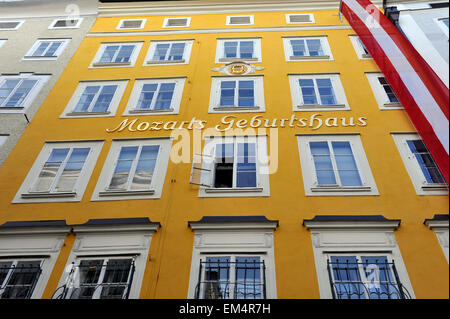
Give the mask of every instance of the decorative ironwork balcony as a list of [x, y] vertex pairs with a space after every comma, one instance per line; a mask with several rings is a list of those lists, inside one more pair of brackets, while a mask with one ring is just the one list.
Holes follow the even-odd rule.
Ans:
[[362, 257], [360, 261], [353, 257], [332, 257], [332, 260], [328, 259], [327, 264], [333, 299], [411, 299], [411, 296], [400, 280], [394, 261], [388, 262], [386, 257]]
[[204, 261], [200, 260], [199, 280], [195, 290], [195, 299], [266, 299], [266, 282], [265, 273], [266, 269], [264, 261], [260, 261], [259, 257], [237, 257], [231, 261], [229, 257], [209, 257]]
[[38, 261], [0, 261], [0, 299], [30, 299], [42, 271], [41, 266], [40, 267], [41, 261], [37, 260]]
[[55, 291], [53, 298], [58, 299], [128, 299], [135, 269], [134, 259], [93, 259], [91, 260], [83, 260], [77, 266], [73, 263], [66, 283]]

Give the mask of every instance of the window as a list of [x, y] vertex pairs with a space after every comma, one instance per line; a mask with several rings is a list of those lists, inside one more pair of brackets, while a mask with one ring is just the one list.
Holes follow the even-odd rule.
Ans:
[[435, 20], [440, 28], [447, 37], [449, 37], [449, 18], [447, 17], [445, 18], [439, 18]]
[[202, 158], [200, 162], [198, 158], [194, 158], [191, 179], [191, 183], [201, 185], [199, 192], [199, 197], [246, 196], [269, 196], [269, 183], [267, 163], [267, 149], [265, 136], [236, 136], [234, 137], [221, 137], [211, 138], [206, 141], [203, 155], [196, 154]]
[[189, 63], [190, 54], [193, 42], [192, 40], [182, 40], [178, 41], [151, 41], [150, 46], [145, 62], [148, 65], [164, 65], [170, 63], [185, 64]]
[[146, 19], [121, 19], [117, 28], [118, 30], [129, 29], [143, 29], [145, 25], [146, 21]]
[[165, 18], [163, 26], [165, 28], [187, 27], [189, 27], [191, 19], [190, 17], [181, 17], [177, 18]]
[[0, 76], [0, 112], [22, 112], [29, 107], [33, 100], [49, 77], [42, 75], [38, 76], [31, 73], [22, 73], [18, 75], [10, 75]]
[[116, 257], [110, 258], [84, 258], [79, 260], [73, 267], [69, 281], [75, 281], [74, 286], [66, 291], [64, 298], [71, 299], [128, 299], [129, 294], [135, 268], [134, 262], [134, 258], [124, 258]]
[[142, 46], [142, 42], [136, 43], [127, 42], [125, 43], [103, 43], [100, 47], [95, 57], [91, 67], [127, 67], [134, 66]]
[[363, 60], [368, 59], [372, 59], [371, 55], [370, 54], [358, 36], [354, 35], [350, 35], [350, 39], [359, 59]]
[[219, 39], [217, 43], [216, 63], [230, 62], [237, 61], [260, 62], [262, 61], [261, 56], [261, 39], [249, 39]]
[[30, 299], [37, 282], [42, 271], [41, 267], [42, 261], [40, 260], [34, 260], [0, 259], [0, 299]]
[[186, 78], [169, 78], [167, 79], [154, 79], [136, 80], [136, 82], [130, 97], [128, 105], [123, 115], [140, 114], [160, 114], [164, 113], [171, 114], [178, 114], [179, 112], [183, 89]]
[[162, 138], [160, 139], [128, 140], [115, 140], [112, 145], [95, 190], [93, 195], [92, 200], [120, 200], [150, 198], [160, 198], [162, 193], [162, 189], [168, 164], [171, 146], [171, 138]]
[[101, 82], [81, 82], [76, 89], [61, 118], [70, 117], [87, 117], [114, 116], [128, 81], [103, 81]]
[[313, 60], [332, 60], [331, 51], [326, 37], [318, 37], [288, 38], [283, 38], [286, 58], [286, 61]]
[[396, 109], [403, 109], [398, 98], [397, 97], [389, 84], [385, 78], [382, 73], [365, 73], [368, 79], [371, 86], [373, 92], [378, 103], [378, 105], [381, 110]]
[[13, 202], [38, 202], [61, 201], [80, 201], [101, 148], [103, 142], [87, 142], [62, 143], [58, 142], [52, 143], [46, 143], [18, 192]]
[[311, 23], [315, 23], [313, 14], [286, 14], [286, 20], [287, 24], [298, 24]]
[[326, 74], [322, 75], [307, 74], [303, 75], [289, 75], [290, 81], [293, 104], [293, 111], [300, 111], [323, 110], [350, 109], [347, 101], [343, 87], [338, 74]]
[[425, 225], [435, 232], [440, 245], [442, 249], [447, 262], [449, 262], [449, 214], [445, 215], [436, 215], [431, 219], [426, 219], [424, 222]]
[[41, 39], [36, 41], [36, 42], [33, 46], [24, 57], [24, 59], [29, 60], [55, 60], [59, 57], [66, 46], [69, 43], [70, 39]]
[[331, 135], [327, 136], [319, 135], [298, 135], [299, 149], [306, 196], [325, 195], [379, 195], [359, 137], [359, 135]]
[[276, 298], [275, 273], [273, 242], [273, 232], [277, 226], [277, 221], [271, 221], [262, 216], [247, 216], [243, 217], [228, 216], [224, 217], [203, 217], [199, 222], [189, 222], [189, 226], [194, 230], [196, 239], [201, 237], [202, 241], [194, 240], [194, 246], [192, 260], [190, 281], [188, 299], [268, 299]]
[[16, 30], [26, 21], [20, 20], [22, 21], [0, 21], [0, 31]]
[[254, 23], [254, 17], [253, 15], [250, 15], [246, 16], [227, 16], [226, 19], [226, 25], [253, 25]]
[[148, 261], [148, 254], [153, 234], [158, 230], [160, 223], [151, 222], [148, 218], [121, 218], [117, 219], [91, 219], [83, 225], [74, 225], [73, 229], [77, 236], [66, 264], [66, 270], [60, 278], [59, 284], [53, 295], [54, 299], [135, 299], [139, 298], [145, 268]]
[[315, 261], [321, 299], [412, 299], [414, 295], [400, 251], [395, 238], [394, 231], [400, 226], [400, 221], [387, 219], [380, 215], [368, 216], [361, 215], [357, 216], [323, 216], [319, 215], [310, 220], [304, 220], [303, 224], [311, 233]]
[[50, 26], [49, 29], [64, 29], [75, 28], [79, 28], [83, 19], [84, 18], [77, 18], [75, 19], [55, 19]]
[[440, 171], [424, 143], [417, 134], [411, 133], [413, 134], [392, 134], [395, 142], [415, 188], [418, 195], [443, 195], [448, 194], [448, 186]]
[[213, 77], [209, 111], [210, 113], [239, 112], [264, 112], [265, 110], [264, 94], [263, 89], [263, 77], [259, 76], [254, 76], [250, 77], [244, 76], [238, 77]]

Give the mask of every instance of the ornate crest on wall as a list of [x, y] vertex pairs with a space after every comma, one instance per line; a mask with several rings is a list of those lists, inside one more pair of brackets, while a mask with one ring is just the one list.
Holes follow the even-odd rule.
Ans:
[[234, 75], [245, 75], [249, 74], [254, 73], [257, 71], [262, 70], [265, 68], [263, 67], [256, 67], [247, 63], [243, 62], [232, 62], [228, 64], [219, 68], [213, 68], [212, 70], [223, 74], [236, 76]]

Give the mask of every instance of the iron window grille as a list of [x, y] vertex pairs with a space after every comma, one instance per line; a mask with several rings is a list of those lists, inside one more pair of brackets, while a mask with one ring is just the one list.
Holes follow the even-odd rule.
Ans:
[[57, 299], [128, 299], [135, 270], [135, 263], [133, 258], [113, 259], [104, 258], [106, 259], [87, 259], [83, 260], [78, 264], [73, 263], [66, 283], [55, 291], [54, 296]]
[[16, 261], [0, 261], [0, 299], [30, 299], [40, 275], [42, 272], [40, 260], [22, 261], [14, 260]]
[[266, 269], [265, 262], [259, 257], [251, 256], [253, 257], [207, 257], [206, 260], [200, 260], [199, 276], [195, 291], [195, 299], [266, 299]]
[[327, 266], [333, 299], [411, 299], [411, 296], [400, 280], [394, 261], [388, 261], [387, 257], [379, 256], [360, 257], [352, 256], [332, 256], [327, 262]]

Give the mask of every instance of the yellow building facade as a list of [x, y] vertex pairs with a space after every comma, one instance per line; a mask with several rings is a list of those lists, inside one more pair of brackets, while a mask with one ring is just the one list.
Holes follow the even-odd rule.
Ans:
[[401, 105], [396, 102], [374, 61], [367, 55], [347, 21], [338, 19], [335, 0], [314, 10], [312, 5], [291, 3], [199, 4], [150, 3], [100, 5], [98, 18], [0, 171], [0, 263], [40, 269], [31, 283], [9, 291], [9, 297], [54, 298], [289, 298], [293, 299], [344, 298], [448, 298], [448, 189], [430, 165], [425, 169], [418, 158], [426, 158], [418, 136]]

